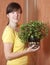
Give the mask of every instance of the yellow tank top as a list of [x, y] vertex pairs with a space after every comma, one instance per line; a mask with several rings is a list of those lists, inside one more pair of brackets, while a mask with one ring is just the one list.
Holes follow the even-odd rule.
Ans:
[[[21, 42], [20, 38], [18, 37], [18, 33], [10, 28], [11, 27], [7, 26], [6, 27], [3, 33], [2, 37], [3, 43], [7, 43], [8, 42], [9, 43], [10, 42], [14, 45], [13, 48], [13, 52], [22, 51], [24, 50], [25, 44]], [[11, 60], [9, 60], [7, 61], [7, 65], [27, 65], [28, 60], [28, 56], [22, 56], [22, 57]]]

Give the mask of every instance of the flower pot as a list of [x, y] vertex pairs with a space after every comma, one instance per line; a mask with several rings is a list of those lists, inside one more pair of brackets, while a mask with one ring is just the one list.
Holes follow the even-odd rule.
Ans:
[[36, 38], [33, 38], [29, 37], [28, 40], [29, 44], [27, 45], [30, 46], [34, 45], [33, 49], [34, 48], [37, 48], [40, 44], [40, 39]]

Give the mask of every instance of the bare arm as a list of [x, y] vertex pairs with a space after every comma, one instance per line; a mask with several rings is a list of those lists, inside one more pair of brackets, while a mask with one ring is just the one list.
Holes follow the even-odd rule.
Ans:
[[31, 48], [35, 46], [32, 46], [27, 49], [20, 52], [12, 52], [12, 50], [13, 44], [5, 43], [4, 44], [4, 50], [5, 58], [8, 60], [15, 59], [13, 58], [18, 58], [28, 53], [36, 51], [40, 48], [38, 47], [37, 49], [33, 49]]

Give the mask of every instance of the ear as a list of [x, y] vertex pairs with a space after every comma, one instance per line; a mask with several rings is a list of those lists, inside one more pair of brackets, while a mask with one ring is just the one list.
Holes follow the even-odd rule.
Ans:
[[9, 18], [9, 14], [7, 14], [8, 19]]

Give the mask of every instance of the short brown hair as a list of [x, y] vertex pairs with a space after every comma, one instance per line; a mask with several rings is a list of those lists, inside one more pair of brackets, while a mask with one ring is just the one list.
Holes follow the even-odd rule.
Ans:
[[7, 14], [14, 11], [15, 10], [16, 11], [20, 10], [20, 13], [22, 13], [22, 9], [20, 5], [18, 3], [14, 2], [11, 3], [7, 6], [6, 13]]

